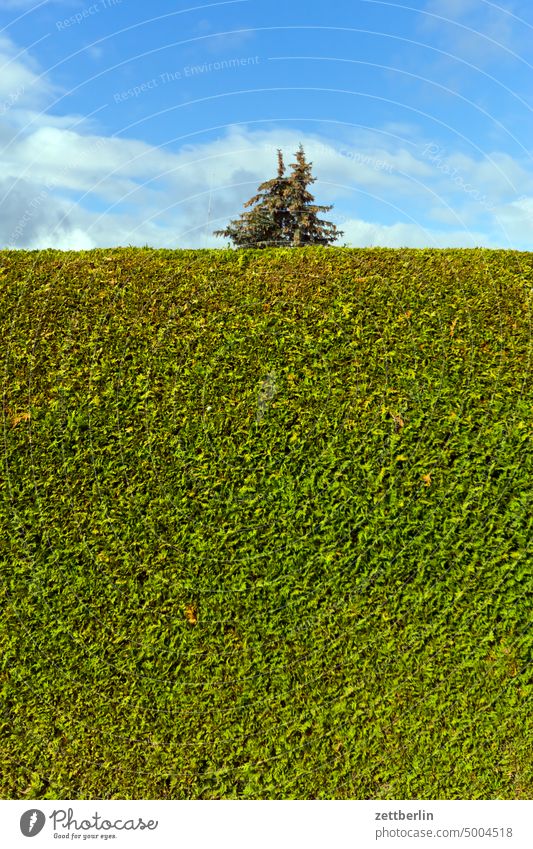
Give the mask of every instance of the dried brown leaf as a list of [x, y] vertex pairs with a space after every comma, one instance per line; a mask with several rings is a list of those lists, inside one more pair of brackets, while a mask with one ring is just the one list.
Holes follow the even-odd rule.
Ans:
[[190, 604], [185, 607], [185, 617], [190, 625], [196, 625], [198, 620], [197, 615], [197, 611], [194, 605]]

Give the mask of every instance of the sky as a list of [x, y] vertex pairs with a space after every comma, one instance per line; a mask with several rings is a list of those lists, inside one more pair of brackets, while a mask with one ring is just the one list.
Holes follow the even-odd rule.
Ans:
[[337, 0], [327, 3], [310, 0], [228, 0], [217, 2], [154, 0], [0, 0], [0, 248], [83, 250], [99, 247], [224, 248], [228, 241], [212, 233], [238, 217], [260, 183], [276, 175], [278, 148], [289, 166], [301, 142], [317, 179], [311, 188], [317, 203], [334, 205], [324, 216], [344, 232], [337, 245], [400, 247], [479, 247], [531, 250], [533, 245], [533, 52], [533, 6], [529, 0], [494, 3], [487, 0]]

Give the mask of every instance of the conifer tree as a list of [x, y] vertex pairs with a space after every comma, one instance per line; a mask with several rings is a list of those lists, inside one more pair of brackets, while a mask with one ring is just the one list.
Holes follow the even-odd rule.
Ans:
[[313, 205], [314, 197], [306, 188], [317, 179], [311, 175], [312, 162], [307, 164], [302, 144], [295, 156], [297, 161], [290, 166], [293, 170], [291, 177], [286, 177], [282, 153], [278, 149], [278, 172], [276, 177], [261, 184], [256, 195], [243, 205], [254, 208], [241, 214], [240, 219], [233, 220], [225, 229], [215, 231], [215, 235], [223, 236], [232, 240], [236, 247], [246, 247], [261, 248], [275, 246], [299, 246], [309, 244], [318, 244], [327, 245], [343, 235], [332, 223], [318, 218], [317, 213], [330, 210], [332, 206]]
[[240, 219], [234, 220], [223, 230], [217, 230], [214, 234], [230, 238], [237, 247], [251, 247], [260, 248], [272, 246], [290, 245], [291, 216], [288, 211], [285, 196], [288, 182], [285, 173], [282, 151], [278, 149], [278, 171], [276, 177], [261, 184], [258, 188], [258, 193], [244, 204], [245, 208], [255, 206], [249, 211], [241, 214]]
[[294, 247], [309, 244], [317, 244], [328, 245], [344, 234], [338, 230], [333, 223], [318, 218], [317, 213], [332, 210], [332, 206], [313, 205], [314, 196], [307, 190], [307, 186], [315, 182], [316, 178], [312, 176], [311, 171], [312, 163], [306, 162], [303, 146], [301, 144], [296, 154], [296, 162], [290, 165], [293, 172], [288, 181], [287, 195], [289, 200], [288, 207], [291, 216], [292, 224], [291, 240]]

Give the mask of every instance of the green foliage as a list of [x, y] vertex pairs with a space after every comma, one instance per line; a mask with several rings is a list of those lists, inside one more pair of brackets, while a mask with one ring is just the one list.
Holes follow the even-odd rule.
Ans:
[[225, 229], [214, 231], [214, 235], [222, 236], [231, 240], [237, 248], [300, 247], [308, 245], [318, 245], [327, 246], [344, 234], [332, 223], [318, 218], [318, 213], [331, 210], [332, 206], [313, 205], [314, 197], [306, 188], [317, 180], [311, 174], [312, 163], [307, 163], [302, 144], [296, 154], [296, 162], [290, 166], [294, 173], [289, 177], [285, 177], [285, 168], [281, 150], [278, 150], [278, 171], [276, 177], [261, 184], [257, 194], [244, 204], [245, 208], [253, 207], [241, 214], [240, 218], [230, 222]]
[[531, 421], [530, 338], [532, 254], [482, 250], [362, 250], [321, 247], [241, 251], [123, 250], [0, 252], [0, 316], [3, 344], [3, 473], [0, 478], [1, 710], [0, 796], [20, 799], [133, 798], [380, 798], [532, 798], [531, 573]]

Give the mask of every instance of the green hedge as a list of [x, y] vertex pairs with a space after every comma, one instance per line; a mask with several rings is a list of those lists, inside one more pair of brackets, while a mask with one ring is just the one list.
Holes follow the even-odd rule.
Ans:
[[260, 251], [183, 251], [121, 248], [83, 252], [0, 251], [4, 469], [0, 477], [1, 709], [0, 795], [5, 799], [328, 798], [532, 798], [531, 598], [531, 290], [533, 254], [507, 251], [310, 248]]

